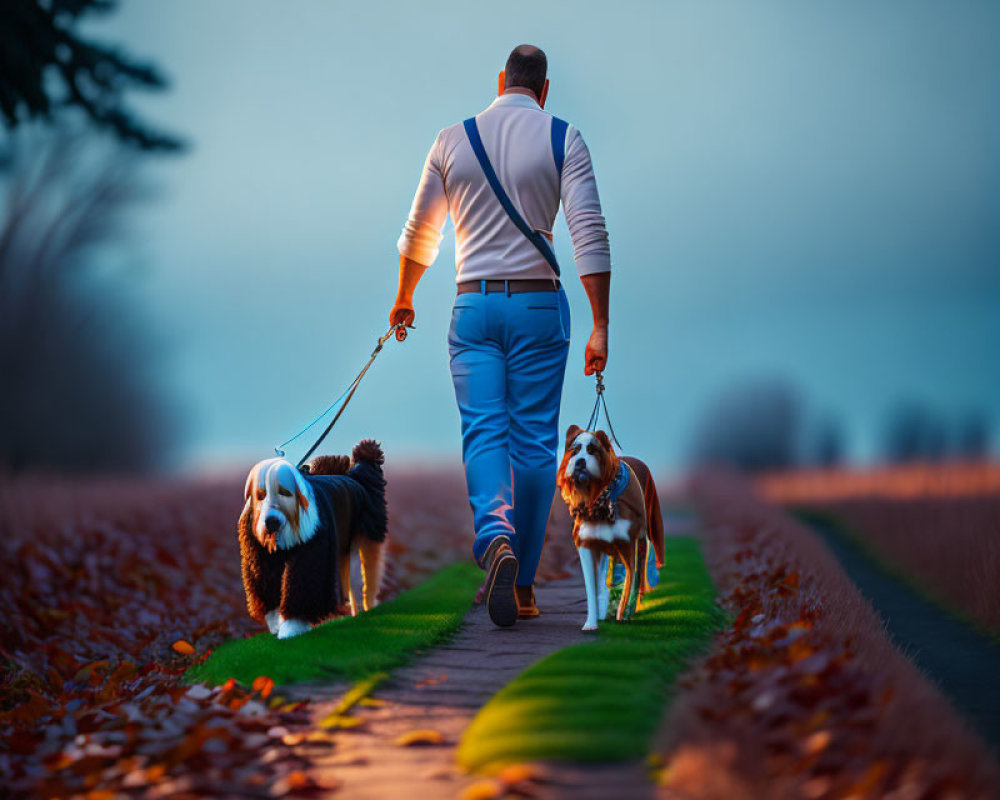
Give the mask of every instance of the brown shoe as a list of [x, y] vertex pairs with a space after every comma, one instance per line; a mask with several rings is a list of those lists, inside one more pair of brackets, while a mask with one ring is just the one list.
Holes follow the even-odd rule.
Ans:
[[528, 619], [538, 617], [540, 613], [535, 603], [533, 589], [533, 585], [522, 586], [520, 585], [515, 585], [515, 592], [518, 605], [518, 619]]
[[506, 627], [513, 625], [518, 617], [518, 604], [514, 589], [518, 568], [518, 563], [507, 536], [502, 535], [496, 537], [490, 544], [483, 559], [483, 564], [487, 572], [487, 578], [484, 585], [487, 610], [491, 619], [497, 626]]

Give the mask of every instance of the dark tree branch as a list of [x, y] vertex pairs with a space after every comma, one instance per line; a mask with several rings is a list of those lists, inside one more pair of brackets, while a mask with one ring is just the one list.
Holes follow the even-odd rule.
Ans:
[[78, 19], [88, 13], [111, 13], [117, 6], [112, 0], [4, 0], [0, 5], [0, 114], [8, 128], [13, 129], [26, 119], [35, 118], [51, 119], [53, 107], [76, 107], [82, 109], [97, 127], [110, 130], [122, 141], [148, 151], [180, 151], [185, 144], [175, 136], [153, 130], [136, 118], [124, 105], [123, 94], [129, 88], [152, 90], [165, 88], [168, 83], [153, 64], [134, 60], [118, 48], [83, 40], [75, 30]]

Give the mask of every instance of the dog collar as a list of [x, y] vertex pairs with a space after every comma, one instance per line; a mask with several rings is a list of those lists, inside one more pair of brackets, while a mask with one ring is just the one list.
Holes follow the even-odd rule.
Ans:
[[629, 467], [624, 461], [620, 461], [619, 468], [614, 478], [599, 494], [591, 505], [582, 504], [573, 509], [572, 515], [590, 521], [615, 522], [617, 514], [617, 501], [629, 482]]

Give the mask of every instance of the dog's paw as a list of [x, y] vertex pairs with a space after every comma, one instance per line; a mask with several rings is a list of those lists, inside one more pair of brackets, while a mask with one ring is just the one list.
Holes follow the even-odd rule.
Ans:
[[275, 634], [277, 633], [283, 620], [278, 609], [274, 609], [265, 613], [265, 621], [270, 633]]
[[277, 639], [285, 639], [297, 636], [307, 632], [313, 628], [311, 624], [302, 620], [291, 619], [282, 621], [278, 630], [277, 635]]

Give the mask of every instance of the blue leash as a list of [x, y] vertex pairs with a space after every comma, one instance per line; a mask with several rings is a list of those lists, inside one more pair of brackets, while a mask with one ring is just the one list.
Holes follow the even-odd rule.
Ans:
[[277, 457], [285, 457], [284, 447], [299, 438], [315, 425], [343, 400], [343, 403], [337, 413], [320, 436], [299, 461], [295, 467], [300, 468], [316, 449], [329, 433], [342, 414], [365, 374], [386, 342], [402, 325], [396, 323], [383, 336], [379, 337], [378, 342], [369, 359], [356, 377], [336, 400], [332, 403], [318, 416], [295, 435], [274, 448]]

